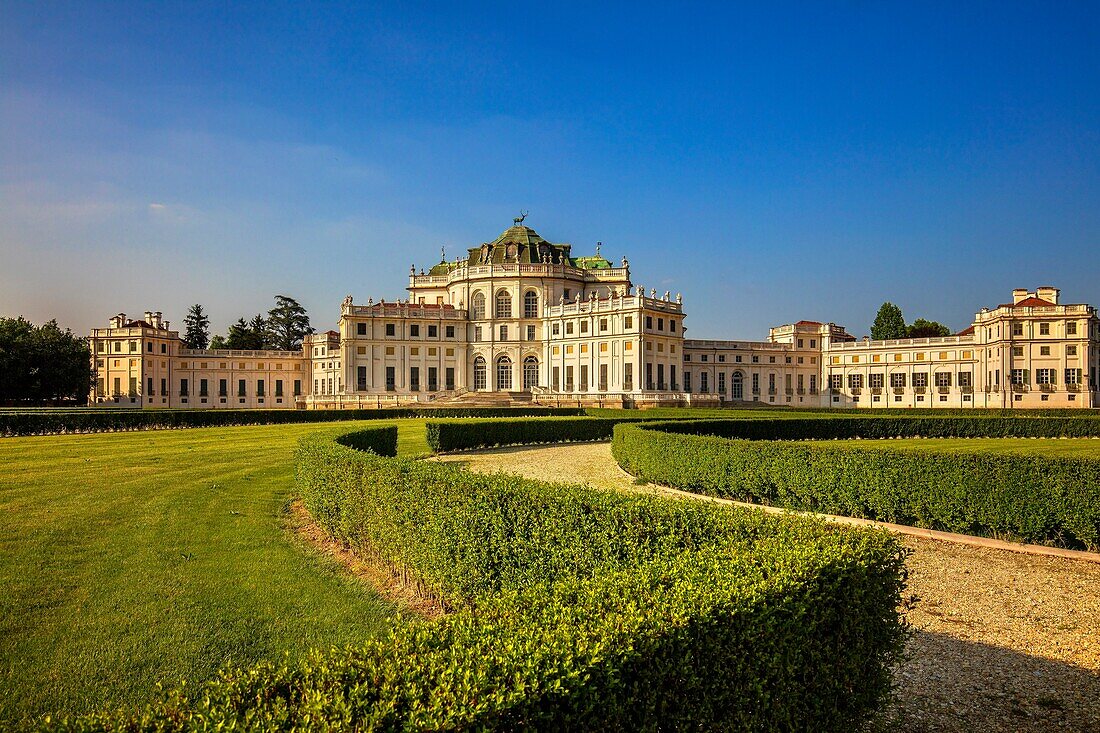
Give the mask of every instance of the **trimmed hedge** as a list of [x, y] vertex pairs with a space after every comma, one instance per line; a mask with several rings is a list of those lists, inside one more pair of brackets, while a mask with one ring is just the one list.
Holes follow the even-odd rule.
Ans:
[[622, 467], [637, 477], [694, 492], [795, 509], [866, 518], [969, 534], [1008, 537], [1025, 541], [1091, 549], [1100, 548], [1100, 459], [917, 451], [821, 442], [783, 442], [795, 439], [872, 438], [922, 435], [927, 437], [1056, 436], [1096, 435], [1100, 422], [1075, 418], [1037, 418], [1025, 421], [995, 418], [919, 418], [903, 419], [854, 418], [833, 420], [725, 421], [669, 422], [616, 428], [611, 450]]
[[1025, 419], [1003, 416], [906, 416], [872, 417], [838, 415], [830, 418], [812, 417], [807, 418], [669, 421], [661, 420], [663, 431], [710, 435], [745, 440], [828, 440], [862, 438], [875, 439], [918, 437], [993, 438], [998, 437], [1100, 437], [1100, 418], [1091, 416], [1035, 417]]
[[395, 626], [388, 635], [357, 648], [315, 653], [302, 662], [226, 670], [217, 680], [190, 690], [186, 687], [132, 716], [102, 715], [66, 724], [71, 729], [115, 729], [506, 730], [658, 730], [702, 729], [847, 731], [860, 724], [889, 691], [889, 667], [898, 660], [906, 631], [898, 616], [905, 553], [887, 532], [832, 527], [823, 522], [703, 504], [536, 482], [513, 476], [475, 474], [446, 464], [385, 458], [354, 450], [329, 438], [311, 437], [300, 442], [298, 475], [304, 502], [319, 523], [357, 551], [387, 560], [457, 611], [436, 622]]
[[611, 439], [614, 426], [622, 422], [642, 421], [648, 419], [636, 414], [617, 417], [558, 417], [534, 419], [489, 419], [428, 421], [427, 426], [427, 441], [433, 452], [447, 452], [497, 446], [542, 443], [550, 443], [607, 440]]
[[0, 436], [36, 435], [64, 433], [78, 433], [243, 425], [276, 424], [426, 417], [510, 417], [522, 415], [540, 416], [584, 414], [582, 409], [532, 406], [519, 408], [421, 408], [411, 407], [345, 410], [178, 410], [116, 411], [109, 409], [89, 409], [82, 411], [45, 411], [0, 413]]

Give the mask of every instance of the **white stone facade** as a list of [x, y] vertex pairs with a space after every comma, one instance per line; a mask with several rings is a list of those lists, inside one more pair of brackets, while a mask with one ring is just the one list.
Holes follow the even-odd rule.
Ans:
[[441, 261], [427, 272], [411, 270], [407, 298], [399, 301], [343, 299], [338, 329], [308, 336], [301, 352], [187, 350], [158, 312], [132, 322], [122, 314], [90, 335], [97, 382], [90, 399], [97, 405], [178, 408], [366, 408], [410, 404], [534, 402], [639, 407], [666, 404], [762, 404], [798, 407], [1091, 407], [1099, 405], [1096, 378], [1100, 365], [1100, 326], [1093, 306], [1060, 304], [1058, 289], [1014, 290], [1013, 302], [979, 312], [971, 328], [957, 336], [889, 341], [856, 340], [837, 324], [803, 321], [771, 329], [766, 342], [685, 339], [683, 299], [633, 284], [627, 259], [616, 265], [598, 255], [574, 258], [571, 245], [549, 243], [531, 229], [517, 225], [458, 259]]

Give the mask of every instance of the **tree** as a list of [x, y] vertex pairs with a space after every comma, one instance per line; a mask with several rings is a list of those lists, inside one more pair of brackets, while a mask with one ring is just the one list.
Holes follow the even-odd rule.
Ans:
[[75, 336], [69, 329], [62, 330], [54, 319], [37, 328], [23, 317], [15, 318], [0, 318], [0, 401], [27, 404], [44, 404], [65, 401], [84, 402], [92, 385], [91, 356], [86, 339]]
[[951, 330], [945, 325], [941, 323], [927, 320], [922, 318], [918, 318], [912, 324], [908, 326], [907, 333], [907, 338], [920, 338], [944, 336], [951, 335]]
[[877, 340], [906, 338], [907, 334], [907, 329], [901, 309], [891, 302], [884, 302], [879, 309], [871, 329], [871, 338]]
[[209, 348], [212, 350], [222, 350], [230, 348], [227, 343], [225, 338], [220, 335], [214, 335], [209, 344]]
[[183, 341], [186, 347], [194, 349], [206, 349], [209, 342], [209, 320], [200, 304], [193, 304], [184, 320], [186, 331]]
[[305, 336], [314, 332], [306, 310], [293, 298], [283, 295], [276, 295], [275, 299], [276, 303], [275, 307], [269, 311], [267, 321], [267, 333], [270, 348], [288, 351], [300, 350]]
[[242, 317], [235, 323], [230, 325], [225, 343], [227, 348], [232, 349], [250, 349], [253, 341], [249, 323]]
[[249, 348], [257, 350], [268, 348], [269, 336], [268, 326], [262, 314], [257, 314], [248, 324], [250, 335], [250, 344]]

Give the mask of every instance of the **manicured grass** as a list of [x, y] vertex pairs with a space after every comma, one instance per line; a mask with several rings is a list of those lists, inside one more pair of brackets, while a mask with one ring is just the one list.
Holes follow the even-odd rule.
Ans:
[[919, 439], [861, 440], [847, 440], [835, 441], [839, 444], [862, 448], [900, 449], [933, 453], [954, 453], [1007, 454], [1052, 457], [1071, 457], [1100, 458], [1100, 439], [1084, 438], [978, 438], [974, 439], [954, 438], [925, 438]]
[[[358, 641], [377, 633], [394, 610], [390, 604], [297, 540], [288, 529], [287, 503], [294, 491], [293, 453], [301, 435], [384, 423], [370, 422], [257, 426], [0, 439], [0, 692], [0, 730], [45, 713], [77, 713], [108, 707], [139, 705], [150, 698], [158, 682], [173, 688], [181, 679], [204, 680], [227, 662], [246, 663]], [[406, 454], [427, 452], [422, 420], [399, 420], [399, 449]]]

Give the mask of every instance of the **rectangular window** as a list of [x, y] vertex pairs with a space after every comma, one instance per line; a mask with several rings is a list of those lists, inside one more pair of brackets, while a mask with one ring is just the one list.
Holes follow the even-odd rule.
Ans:
[[684, 381], [684, 392], [691, 392], [691, 372], [685, 371], [683, 375]]
[[588, 365], [581, 364], [580, 369], [580, 382], [579, 387], [581, 392], [587, 392], [589, 388], [589, 369]]
[[434, 392], [438, 390], [438, 368], [433, 366], [434, 367], [428, 367], [428, 385], [427, 387], [428, 391]]
[[652, 363], [646, 363], [645, 367], [646, 373], [645, 375], [646, 389], [652, 391], [654, 388]]
[[1077, 321], [1068, 321], [1065, 325], [1065, 330], [1067, 335], [1077, 335]]
[[626, 316], [624, 320], [624, 325], [626, 329], [631, 329], [633, 324], [633, 320], [632, 316]]
[[1023, 336], [1023, 322], [1014, 322], [1011, 328], [1011, 332], [1013, 336]]
[[912, 375], [913, 386], [919, 388], [926, 388], [928, 385], [928, 374], [924, 372], [917, 372]]
[[504, 341], [508, 341], [508, 326], [502, 324], [499, 328], [499, 340]]
[[1050, 335], [1050, 322], [1041, 322], [1039, 325], [1040, 335]]
[[149, 377], [147, 380], [147, 395], [152, 396], [155, 394], [154, 389], [154, 385], [153, 378]]
[[776, 375], [773, 373], [769, 373], [768, 377], [769, 387], [769, 394], [776, 394]]
[[438, 338], [438, 326], [434, 325], [428, 325], [427, 329], [428, 337], [431, 338]]
[[420, 391], [420, 372], [419, 367], [410, 367], [410, 387], [411, 391]]
[[409, 327], [410, 332], [409, 335], [414, 338], [418, 338], [420, 334], [420, 328], [418, 324], [411, 324]]
[[566, 335], [571, 335], [574, 331], [574, 325], [572, 321], [565, 323], [565, 331]]
[[367, 331], [366, 327], [366, 323], [361, 322], [356, 324], [357, 328], [357, 335], [361, 336], [366, 335]]
[[657, 389], [662, 390], [668, 389], [666, 384], [665, 379], [664, 364], [657, 364]]
[[238, 382], [238, 387], [237, 396], [242, 397], [246, 396], [246, 380], [240, 379]]
[[445, 332], [446, 338], [455, 338], [455, 327], [451, 325], [448, 325]]
[[200, 379], [199, 392], [199, 397], [208, 397], [208, 379]]
[[385, 326], [385, 334], [387, 337], [391, 337], [395, 336], [396, 332], [396, 325], [393, 323], [386, 323]]
[[1040, 346], [1040, 356], [1049, 356], [1051, 352], [1051, 346]]
[[1013, 369], [1011, 372], [1012, 385], [1024, 385], [1026, 382], [1025, 370], [1021, 369]]
[[[758, 373], [753, 373], [751, 381], [753, 394], [759, 394], [760, 390], [759, 375]], [[838, 389], [839, 387], [839, 380], [838, 382]]]
[[482, 326], [474, 326], [474, 341], [479, 343], [482, 339]]
[[589, 329], [589, 324], [587, 320], [580, 321], [580, 333], [588, 333]]
[[357, 366], [357, 376], [356, 389], [361, 392], [367, 389], [367, 366]]
[[708, 379], [709, 375], [707, 371], [703, 371], [699, 374], [700, 388], [700, 393], [709, 393], [709, 388]]
[[1049, 385], [1055, 383], [1055, 369], [1044, 368], [1044, 369], [1036, 369], [1036, 383], [1042, 385]]
[[726, 391], [726, 372], [719, 372], [717, 376], [718, 378], [718, 385], [717, 389], [718, 393], [725, 395]]
[[265, 379], [257, 379], [257, 390], [256, 395], [261, 398], [265, 396]]
[[445, 369], [445, 390], [455, 390], [455, 370], [452, 366]]
[[936, 387], [950, 387], [952, 381], [950, 372], [937, 372], [935, 376]]
[[659, 331], [663, 331], [664, 329], [664, 319], [662, 318], [658, 318], [658, 323], [657, 330]]
[[863, 374], [849, 374], [848, 385], [850, 389], [858, 389], [862, 388], [863, 382]]
[[973, 386], [972, 372], [959, 372], [958, 377], [958, 385], [964, 388], [968, 388]]
[[1080, 384], [1082, 371], [1079, 369], [1070, 368], [1065, 370], [1065, 383], [1068, 385], [1075, 385]]
[[607, 331], [608, 327], [608, 318], [601, 318], [599, 321], [599, 328], [601, 332]]
[[188, 396], [188, 379], [180, 379], [180, 396]]
[[646, 316], [645, 319], [645, 328], [648, 330], [652, 330], [652, 317], [650, 316]]
[[526, 341], [535, 341], [535, 325], [526, 325]]
[[153, 342], [147, 342], [147, 352], [149, 353], [153, 353], [154, 349], [154, 347]]
[[628, 391], [633, 389], [633, 363], [626, 363], [624, 366], [624, 390]]
[[1017, 346], [1012, 348], [1012, 355], [1015, 357], [1023, 357], [1024, 353], [1023, 347]]
[[294, 396], [301, 396], [301, 380], [294, 380], [294, 393], [293, 391]]
[[890, 375], [891, 388], [904, 388], [906, 385], [906, 374], [902, 372], [897, 372]]
[[129, 396], [132, 397], [136, 396], [138, 392], [138, 377], [132, 375], [129, 379]]
[[135, 353], [139, 351], [138, 341], [129, 341], [129, 353]]
[[559, 391], [560, 383], [560, 367], [554, 366], [552, 369], [552, 391], [557, 392]]
[[283, 397], [283, 380], [280, 379], [275, 381], [275, 397]]
[[1066, 345], [1065, 350], [1066, 356], [1077, 356], [1077, 345]]
[[574, 375], [573, 366], [570, 365], [565, 367], [565, 391], [570, 392], [574, 391]]
[[839, 374], [831, 374], [830, 377], [830, 388], [834, 390], [838, 390], [842, 389], [843, 376]]
[[396, 391], [396, 370], [394, 366], [387, 366], [385, 371], [386, 389], [388, 391]]
[[552, 326], [552, 335], [556, 336], [560, 334], [560, 324], [558, 323], [553, 323]]
[[670, 332], [674, 332], [676, 331], [676, 327], [677, 325], [675, 320], [671, 319], [669, 321], [669, 328]]
[[869, 375], [869, 387], [873, 389], [880, 388], [884, 386], [884, 373], [873, 373]]

